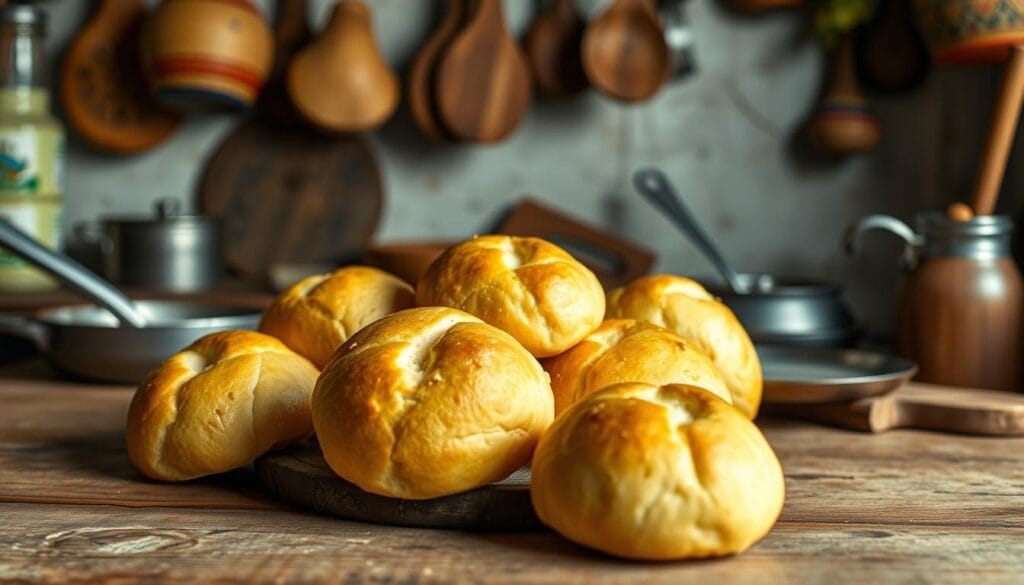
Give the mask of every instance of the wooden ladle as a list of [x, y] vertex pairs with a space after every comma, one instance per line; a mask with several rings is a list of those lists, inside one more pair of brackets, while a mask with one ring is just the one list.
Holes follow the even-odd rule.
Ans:
[[463, 31], [456, 36], [438, 62], [435, 90], [435, 101], [443, 124], [457, 137], [474, 142], [496, 142], [508, 136], [520, 123], [524, 117], [532, 97], [532, 82], [526, 58], [505, 25], [501, 0], [475, 0], [475, 9]]
[[286, 81], [289, 96], [300, 114], [310, 123], [323, 130], [337, 132], [361, 132], [379, 126], [394, 112], [399, 100], [399, 81], [382, 57], [373, 35], [370, 12], [367, 6], [359, 0], [342, 0], [336, 4], [326, 29], [311, 43], [296, 55], [289, 68]]
[[533, 22], [524, 40], [525, 50], [532, 69], [537, 86], [544, 93], [555, 96], [579, 93], [589, 85], [582, 65], [581, 46], [585, 26], [585, 22], [575, 8], [574, 0], [553, 0], [545, 12]]
[[414, 122], [427, 136], [439, 140], [443, 140], [453, 138], [440, 121], [434, 99], [434, 90], [437, 59], [463, 23], [467, 10], [467, 0], [451, 0], [446, 14], [433, 33], [416, 53], [409, 70], [406, 87], [406, 95]]
[[137, 153], [154, 147], [169, 137], [183, 121], [182, 115], [158, 108], [151, 99], [143, 76], [138, 50], [138, 33], [145, 14], [145, 6], [142, 0], [103, 0], [94, 16], [72, 43], [63, 61], [61, 71], [60, 98], [69, 123], [88, 142], [104, 150], [125, 154]]
[[611, 6], [588, 26], [583, 37], [582, 54], [583, 67], [591, 83], [599, 90], [615, 99], [628, 102], [643, 101], [653, 96], [665, 82], [670, 66], [670, 53], [661, 28], [653, 0], [615, 0]]

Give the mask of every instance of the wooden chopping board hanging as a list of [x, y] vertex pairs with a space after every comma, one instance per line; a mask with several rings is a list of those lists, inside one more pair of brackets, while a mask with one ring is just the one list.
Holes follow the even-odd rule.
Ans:
[[528, 469], [522, 468], [505, 480], [469, 492], [428, 500], [403, 500], [371, 494], [340, 478], [329, 468], [318, 446], [314, 444], [305, 444], [267, 455], [255, 461], [256, 471], [261, 484], [270, 492], [284, 501], [302, 508], [323, 514], [362, 521], [399, 526], [500, 531], [519, 531], [539, 530], [543, 527], [533, 511], [529, 493], [530, 478]]
[[269, 269], [275, 264], [341, 263], [359, 257], [374, 233], [381, 214], [383, 192], [381, 175], [370, 145], [360, 135], [326, 136], [296, 123], [284, 100], [281, 85], [287, 61], [309, 38], [305, 3], [301, 0], [281, 2], [275, 34], [275, 67], [257, 111], [227, 136], [209, 160], [199, 187], [201, 212], [224, 220], [225, 258], [227, 265], [244, 279], [265, 280]]

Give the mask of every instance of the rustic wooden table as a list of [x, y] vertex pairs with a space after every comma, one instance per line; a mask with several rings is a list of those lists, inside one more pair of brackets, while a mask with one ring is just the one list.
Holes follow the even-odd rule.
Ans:
[[1024, 583], [1024, 439], [992, 439], [900, 431], [874, 436], [785, 421], [761, 422], [782, 461], [787, 477], [787, 502], [781, 519], [769, 536], [745, 554], [720, 560], [657, 564], [624, 562], [579, 548], [552, 533], [488, 534], [385, 527], [320, 517], [290, 508], [262, 495], [250, 470], [183, 485], [163, 485], [144, 480], [130, 468], [121, 433], [132, 389], [61, 382], [39, 363], [4, 368], [0, 377], [0, 583], [17, 583], [41, 580], [68, 582], [317, 582], [426, 584], [436, 582], [527, 583], [830, 583]]

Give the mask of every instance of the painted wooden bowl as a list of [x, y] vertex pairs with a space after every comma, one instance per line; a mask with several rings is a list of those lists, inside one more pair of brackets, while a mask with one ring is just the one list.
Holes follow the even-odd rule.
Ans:
[[1007, 60], [1010, 46], [1024, 43], [1024, 0], [915, 0], [914, 5], [918, 23], [937, 61], [948, 63], [974, 63], [995, 62]]
[[250, 0], [164, 0], [154, 11], [146, 22], [141, 47], [142, 59], [152, 91], [160, 102], [179, 109], [193, 109], [213, 106], [243, 108], [252, 105], [265, 82], [272, 64], [273, 54], [272, 35], [261, 13]]

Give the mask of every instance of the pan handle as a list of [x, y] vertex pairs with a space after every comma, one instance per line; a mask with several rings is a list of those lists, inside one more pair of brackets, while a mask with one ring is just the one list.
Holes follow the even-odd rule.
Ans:
[[78, 263], [66, 256], [48, 249], [20, 230], [10, 221], [0, 215], [0, 245], [8, 248], [32, 264], [52, 275], [69, 287], [108, 309], [124, 324], [136, 328], [145, 327], [146, 318], [139, 312], [134, 303], [115, 287]]
[[6, 333], [26, 339], [32, 342], [40, 352], [47, 353], [50, 348], [50, 332], [48, 327], [41, 323], [26, 317], [9, 314], [0, 314], [0, 333]]

